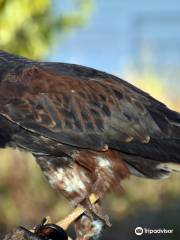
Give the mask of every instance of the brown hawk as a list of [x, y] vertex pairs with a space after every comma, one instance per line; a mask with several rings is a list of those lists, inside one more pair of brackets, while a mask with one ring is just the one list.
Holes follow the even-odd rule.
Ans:
[[106, 192], [115, 188], [125, 178], [130, 174], [148, 178], [157, 179], [169, 176], [172, 171], [180, 170], [180, 114], [167, 108], [165, 105], [139, 89], [119, 78], [109, 74], [90, 68], [73, 64], [41, 62], [33, 61], [4, 52], [0, 50], [0, 147], [11, 146], [31, 152], [36, 158], [37, 162], [53, 188], [60, 192], [75, 206], [79, 204], [83, 205], [87, 210], [76, 222], [77, 239], [88, 239], [99, 234], [104, 224], [109, 224], [108, 218], [102, 214], [100, 201], [95, 204], [90, 204], [88, 198], [91, 193], [96, 194], [101, 200]]

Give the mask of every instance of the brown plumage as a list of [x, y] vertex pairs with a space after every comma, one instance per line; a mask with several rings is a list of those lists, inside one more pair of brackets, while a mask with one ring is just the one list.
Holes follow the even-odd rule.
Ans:
[[[103, 225], [102, 220], [108, 224], [108, 219], [103, 215], [99, 203], [91, 207], [88, 201], [89, 194], [94, 193], [102, 198], [107, 191], [111, 190], [130, 174], [151, 178], [161, 178], [167, 176], [174, 170], [179, 170], [180, 156], [180, 114], [169, 109], [163, 104], [156, 100], [146, 93], [126, 82], [112, 75], [90, 68], [71, 64], [38, 62], [0, 51], [0, 147], [11, 146], [32, 152], [51, 185], [66, 196], [73, 205], [81, 204], [87, 208], [87, 213], [77, 220], [76, 227], [78, 239], [88, 239], [99, 234]], [[93, 216], [89, 213], [93, 211]]]

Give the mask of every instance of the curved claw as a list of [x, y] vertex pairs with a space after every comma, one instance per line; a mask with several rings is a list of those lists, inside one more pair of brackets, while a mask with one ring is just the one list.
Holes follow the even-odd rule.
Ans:
[[99, 204], [99, 199], [96, 203], [92, 203], [89, 198], [90, 197], [86, 198], [79, 204], [79, 205], [83, 207], [85, 209], [84, 214], [88, 217], [89, 217], [92, 222], [93, 220], [93, 216], [94, 216], [100, 220], [106, 225], [109, 227], [111, 227], [112, 224], [110, 223], [109, 218], [108, 216], [103, 214], [102, 211], [101, 206]]
[[90, 202], [90, 209], [93, 214], [106, 225], [109, 227], [113, 226], [112, 225], [109, 220], [109, 219], [108, 215], [104, 215], [102, 212], [101, 206], [100, 206], [98, 202], [93, 204]]

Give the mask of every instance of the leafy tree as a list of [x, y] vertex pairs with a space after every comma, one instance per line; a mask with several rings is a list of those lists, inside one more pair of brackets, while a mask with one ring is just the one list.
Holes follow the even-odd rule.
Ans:
[[39, 59], [41, 58], [51, 44], [57, 39], [57, 35], [61, 35], [76, 27], [82, 26], [86, 21], [91, 11], [92, 4], [91, 0], [73, 0], [69, 1], [73, 7], [70, 11], [63, 11], [56, 13], [54, 13], [58, 11], [53, 11], [56, 4], [60, 5], [59, 1], [45, 0], [0, 0], [0, 49], [6, 50], [12, 52], [24, 55], [28, 57]]

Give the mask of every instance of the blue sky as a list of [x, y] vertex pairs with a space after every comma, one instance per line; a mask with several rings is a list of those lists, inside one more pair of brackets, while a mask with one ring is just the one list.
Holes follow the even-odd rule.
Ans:
[[[173, 73], [179, 69], [180, 57], [180, 5], [179, 0], [153, 0], [149, 1], [139, 0], [134, 1], [132, 0], [121, 1], [115, 0], [108, 1], [104, 0], [94, 0], [94, 9], [87, 24], [83, 28], [75, 29], [59, 46], [57, 45], [52, 49], [49, 56], [49, 60], [54, 61], [68, 62], [75, 63], [92, 67], [108, 72], [119, 75], [124, 76], [128, 65], [140, 69], [149, 63], [156, 68], [166, 72], [168, 71]], [[67, 11], [72, 5], [70, 0], [62, 1], [54, 0], [54, 5], [57, 12], [61, 10]]]

